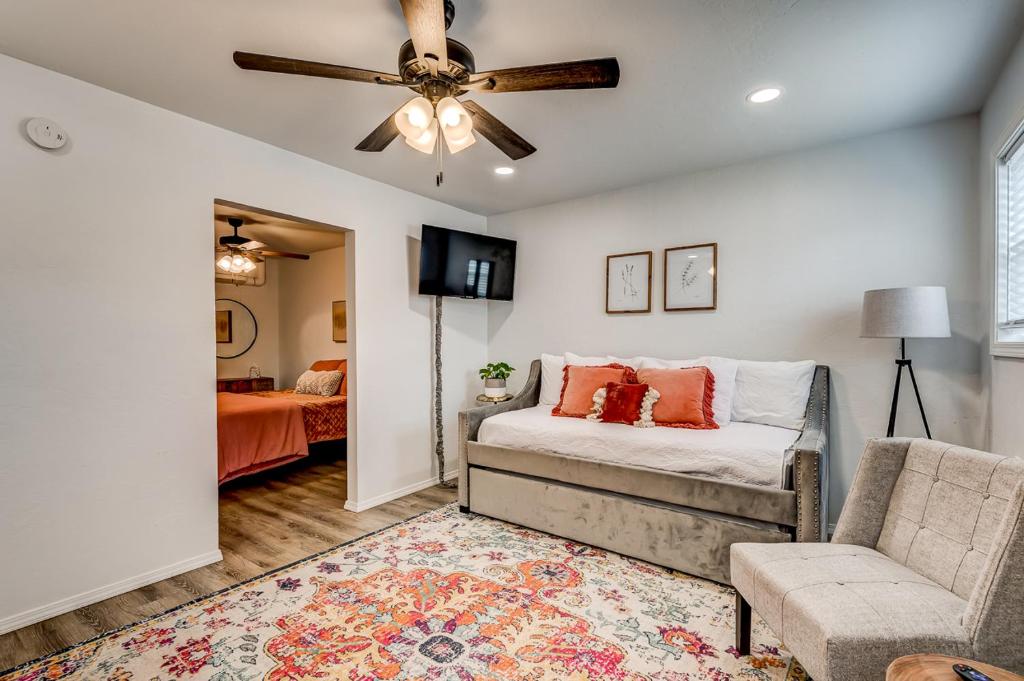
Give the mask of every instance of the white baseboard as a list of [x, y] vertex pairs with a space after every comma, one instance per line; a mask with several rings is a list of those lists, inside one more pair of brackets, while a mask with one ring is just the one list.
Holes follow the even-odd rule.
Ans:
[[[411, 494], [438, 484], [437, 479], [432, 477], [432, 478], [406, 486], [402, 488], [372, 497], [363, 501], [355, 502], [351, 500], [347, 500], [344, 505], [344, 509], [355, 512], [361, 512], [395, 499]], [[455, 469], [447, 472], [444, 477], [445, 481], [449, 481], [456, 478], [459, 470]]]
[[110, 584], [62, 599], [54, 602], [0, 619], [0, 635], [74, 610], [100, 601], [222, 560], [221, 550], [216, 550]]

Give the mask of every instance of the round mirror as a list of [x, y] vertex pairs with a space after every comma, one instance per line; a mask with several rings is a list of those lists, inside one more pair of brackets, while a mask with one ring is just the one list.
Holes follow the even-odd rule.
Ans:
[[230, 359], [238, 357], [249, 351], [255, 343], [258, 332], [258, 326], [255, 316], [247, 306], [237, 300], [219, 297], [216, 301], [216, 327], [217, 359]]

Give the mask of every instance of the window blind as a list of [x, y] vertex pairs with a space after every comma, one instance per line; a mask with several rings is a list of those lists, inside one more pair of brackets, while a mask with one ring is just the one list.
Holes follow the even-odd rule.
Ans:
[[1024, 135], [1021, 135], [1003, 157], [1003, 167], [1001, 211], [1000, 221], [1004, 230], [1002, 237], [1002, 257], [1005, 276], [1005, 300], [1006, 306], [1002, 325], [1010, 327], [1024, 327]]

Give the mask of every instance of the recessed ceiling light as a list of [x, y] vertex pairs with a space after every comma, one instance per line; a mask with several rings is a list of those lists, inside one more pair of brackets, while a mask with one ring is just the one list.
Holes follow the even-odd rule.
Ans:
[[782, 93], [781, 89], [773, 87], [769, 87], [756, 90], [752, 92], [747, 96], [747, 100], [752, 103], [766, 103], [777, 99]]
[[516, 170], [512, 167], [506, 166], [499, 166], [494, 169], [495, 174], [502, 175], [509, 175], [513, 174]]

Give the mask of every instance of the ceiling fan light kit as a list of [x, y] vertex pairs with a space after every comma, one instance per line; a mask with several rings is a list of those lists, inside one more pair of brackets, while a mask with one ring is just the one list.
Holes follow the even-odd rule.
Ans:
[[456, 14], [453, 0], [400, 0], [411, 38], [399, 48], [399, 75], [363, 69], [245, 52], [234, 52], [234, 61], [242, 69], [337, 79], [408, 88], [418, 95], [389, 116], [354, 148], [360, 151], [382, 152], [398, 135], [402, 135], [409, 146], [424, 153], [438, 153], [437, 185], [442, 181], [441, 167], [442, 148], [437, 137], [443, 136], [449, 153], [455, 154], [476, 143], [476, 131], [514, 161], [534, 153], [537, 149], [472, 100], [460, 102], [458, 98], [470, 93], [609, 88], [617, 87], [619, 77], [619, 64], [613, 57], [477, 72], [473, 52], [466, 46], [445, 36]]
[[244, 218], [232, 216], [227, 218], [227, 222], [233, 229], [233, 234], [222, 236], [218, 239], [217, 253], [222, 254], [215, 262], [217, 269], [225, 273], [233, 275], [254, 275], [259, 263], [263, 262], [266, 257], [288, 258], [303, 260], [309, 260], [309, 255], [281, 251], [269, 250], [266, 244], [239, 235], [238, 231], [245, 223]]

